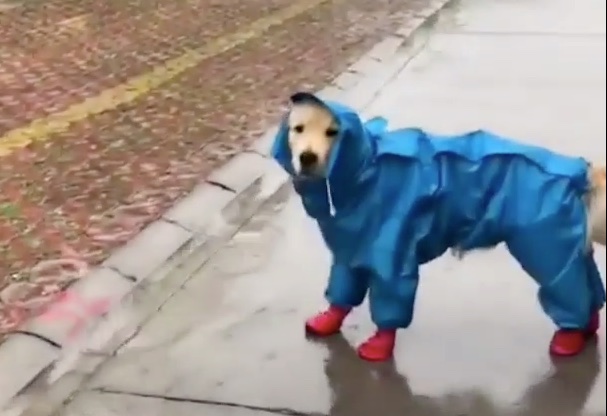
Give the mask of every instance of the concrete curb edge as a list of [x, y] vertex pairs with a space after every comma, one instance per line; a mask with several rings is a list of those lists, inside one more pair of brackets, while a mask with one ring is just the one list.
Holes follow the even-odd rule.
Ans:
[[[156, 221], [149, 225], [130, 241], [115, 252], [104, 262], [70, 287], [83, 302], [106, 297], [111, 305], [119, 303], [152, 276], [173, 270], [190, 255], [204, 247], [212, 254], [208, 248], [222, 238], [227, 239], [258, 210], [261, 205], [288, 184], [288, 178], [267, 155], [276, 128], [272, 128], [251, 147], [235, 156], [226, 164], [215, 171], [203, 182]], [[434, 27], [440, 12], [456, 0], [435, 0], [430, 3], [426, 12], [418, 14], [403, 27], [377, 44], [318, 94], [324, 98], [340, 100], [363, 112], [380, 90], [416, 55], [427, 40], [428, 29]], [[59, 357], [63, 346], [68, 344], [73, 323], [54, 321], [39, 316], [30, 320], [23, 330], [10, 334], [5, 342], [0, 345], [0, 404], [0, 411], [50, 368]], [[219, 231], [212, 225], [219, 220], [225, 226]]]

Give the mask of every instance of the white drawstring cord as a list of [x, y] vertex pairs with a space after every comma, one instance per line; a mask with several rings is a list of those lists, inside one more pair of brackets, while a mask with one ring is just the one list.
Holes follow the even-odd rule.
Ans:
[[327, 198], [328, 196], [329, 210], [330, 216], [333, 217], [336, 215], [336, 209], [333, 203], [333, 202], [330, 183], [328, 177], [326, 180]]

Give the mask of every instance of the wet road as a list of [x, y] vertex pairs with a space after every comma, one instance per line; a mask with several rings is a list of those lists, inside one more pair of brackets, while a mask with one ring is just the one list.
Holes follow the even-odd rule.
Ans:
[[[260, 212], [150, 319], [142, 328], [96, 371], [60, 416], [163, 415], [256, 416], [287, 415], [328, 416], [605, 416], [605, 325], [596, 344], [576, 359], [552, 361], [546, 352], [553, 328], [536, 303], [534, 285], [502, 249], [472, 254], [462, 262], [446, 256], [423, 268], [414, 325], [400, 334], [394, 364], [372, 365], [359, 361], [352, 348], [373, 330], [366, 307], [359, 308], [348, 321], [342, 335], [321, 343], [304, 339], [303, 320], [323, 304], [322, 293], [330, 259], [312, 222], [304, 216], [298, 202], [287, 188], [270, 200]], [[427, 46], [372, 103], [367, 112], [387, 116], [393, 125], [419, 125], [437, 131], [452, 132], [482, 127], [605, 162], [605, 2], [580, 0], [574, 6], [564, 1], [509, 2], [465, 0], [453, 14], [446, 16]], [[604, 277], [605, 249], [598, 249], [596, 254]], [[145, 295], [130, 307], [138, 309], [146, 302]], [[163, 290], [162, 281], [153, 290]]]

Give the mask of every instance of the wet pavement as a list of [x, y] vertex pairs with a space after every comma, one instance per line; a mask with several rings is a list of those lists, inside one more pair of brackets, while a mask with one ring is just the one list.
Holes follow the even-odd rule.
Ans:
[[[462, 261], [446, 256], [423, 268], [414, 325], [399, 334], [395, 363], [374, 365], [359, 361], [353, 348], [373, 330], [366, 307], [356, 310], [340, 336], [322, 342], [305, 339], [302, 320], [323, 305], [322, 293], [330, 259], [313, 222], [304, 216], [298, 201], [288, 189], [276, 195], [109, 359], [102, 354], [85, 357], [103, 362], [57, 416], [197, 415], [228, 416], [308, 415], [312, 416], [601, 416], [606, 414], [605, 326], [597, 342], [576, 359], [552, 361], [546, 352], [553, 328], [536, 303], [536, 288], [503, 249], [471, 254]], [[597, 0], [512, 2], [493, 0], [463, 0], [455, 11], [446, 15], [425, 49], [377, 96], [367, 111], [368, 115], [380, 114], [389, 118], [393, 126], [418, 125], [443, 133], [483, 127], [605, 163], [605, 3]], [[147, 302], [145, 294], [129, 307], [133, 314]], [[601, 272], [605, 275], [605, 249], [596, 252]], [[77, 366], [64, 374], [88, 371]]]
[[534, 286], [502, 251], [472, 255], [462, 263], [445, 257], [424, 269], [414, 326], [400, 334], [395, 364], [373, 365], [360, 361], [353, 348], [373, 330], [365, 307], [359, 309], [346, 325], [343, 338], [339, 336], [322, 343], [304, 339], [303, 320], [321, 306], [323, 285], [329, 260], [313, 224], [301, 215], [300, 202], [289, 196], [285, 204], [280, 196], [263, 209], [196, 277], [188, 282], [139, 333], [93, 376], [85, 392], [75, 398], [62, 415], [188, 415], [192, 414], [248, 416], [270, 414], [352, 416], [388, 415], [437, 416], [469, 415], [474, 416], [597, 416], [605, 413], [605, 339], [577, 359], [552, 363], [546, 352], [552, 328], [536, 304]]

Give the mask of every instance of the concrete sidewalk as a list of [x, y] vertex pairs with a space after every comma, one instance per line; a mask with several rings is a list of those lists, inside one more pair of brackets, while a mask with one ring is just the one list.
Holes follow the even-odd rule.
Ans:
[[[323, 304], [322, 295], [329, 259], [314, 224], [305, 215], [288, 187], [283, 187], [219, 250], [166, 302], [162, 301], [172, 289], [166, 281], [152, 282], [108, 317], [108, 321], [89, 339], [74, 344], [42, 383], [35, 384], [15, 401], [6, 414], [25, 416], [180, 416], [239, 416], [303, 415], [308, 416], [499, 416], [605, 416], [605, 331], [603, 326], [598, 344], [576, 359], [552, 362], [546, 352], [553, 328], [536, 303], [534, 286], [502, 249], [471, 255], [460, 262], [446, 256], [424, 268], [414, 326], [400, 334], [395, 365], [370, 365], [357, 359], [352, 348], [373, 330], [365, 307], [348, 320], [343, 336], [320, 344], [303, 337], [303, 319]], [[481, 127], [605, 163], [606, 112], [605, 3], [599, 0], [533, 0], [525, 2], [490, 0], [464, 0], [455, 9], [443, 15], [432, 36], [415, 55], [402, 69], [366, 106], [365, 114], [389, 117], [392, 126], [420, 126], [438, 132], [452, 133]], [[160, 310], [141, 325], [133, 323], [161, 304]], [[605, 250], [598, 248], [597, 255], [603, 276], [605, 272]], [[74, 388], [78, 392], [62, 403]], [[186, 273], [187, 264], [177, 273]]]

